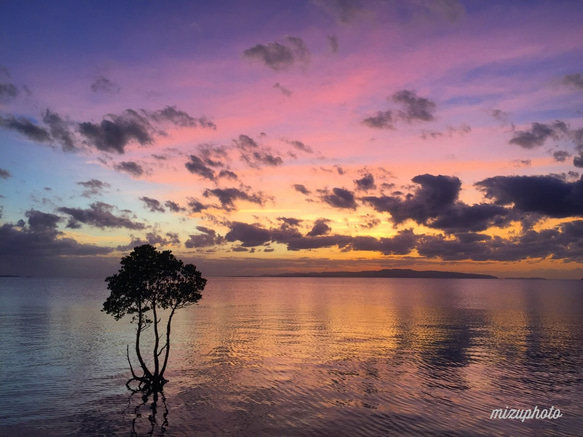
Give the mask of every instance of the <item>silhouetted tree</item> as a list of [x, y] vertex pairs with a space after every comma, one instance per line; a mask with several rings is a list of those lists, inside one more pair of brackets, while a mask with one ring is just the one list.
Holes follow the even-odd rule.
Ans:
[[[102, 311], [112, 315], [118, 320], [127, 315], [133, 316], [131, 322], [136, 323], [135, 353], [143, 373], [141, 377], [135, 373], [129, 356], [129, 344], [127, 350], [127, 357], [133, 377], [128, 381], [127, 386], [133, 381], [139, 382], [138, 389], [156, 393], [162, 391], [162, 387], [167, 381], [164, 377], [170, 350], [171, 323], [176, 310], [195, 303], [202, 297], [201, 292], [207, 282], [193, 264], [185, 264], [179, 260], [169, 251], [158, 252], [153, 246], [146, 244], [135, 248], [130, 254], [121, 259], [121, 267], [117, 274], [106, 278], [107, 286], [111, 293], [104, 303]], [[152, 363], [148, 366], [142, 352], [142, 333], [153, 324], [153, 336]], [[163, 326], [163, 315], [167, 316], [165, 332]]]

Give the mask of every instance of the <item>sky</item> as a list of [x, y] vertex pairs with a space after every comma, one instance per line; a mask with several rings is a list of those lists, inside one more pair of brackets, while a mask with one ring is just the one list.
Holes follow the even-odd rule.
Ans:
[[0, 1], [0, 275], [104, 277], [118, 270], [120, 258], [145, 242], [195, 264], [205, 276], [246, 275], [396, 268], [484, 273], [504, 277], [535, 277], [578, 279], [583, 277], [583, 1], [382, 0], [206, 1]]

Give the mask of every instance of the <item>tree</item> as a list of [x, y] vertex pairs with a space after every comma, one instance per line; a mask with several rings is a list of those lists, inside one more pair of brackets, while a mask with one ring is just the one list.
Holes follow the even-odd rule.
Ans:
[[[104, 303], [102, 311], [113, 316], [117, 321], [126, 315], [132, 315], [131, 322], [136, 324], [135, 354], [143, 373], [140, 377], [135, 372], [129, 356], [129, 344], [127, 350], [127, 358], [133, 376], [126, 384], [129, 388], [132, 381], [138, 381], [138, 391], [162, 392], [163, 385], [168, 381], [164, 378], [170, 351], [171, 323], [176, 310], [196, 303], [202, 296], [201, 292], [207, 282], [193, 264], [185, 264], [179, 260], [169, 251], [158, 252], [153, 246], [146, 244], [135, 248], [130, 254], [121, 259], [121, 267], [117, 274], [106, 278], [107, 286], [111, 293]], [[152, 362], [148, 365], [142, 352], [142, 333], [153, 325], [153, 332], [149, 338], [152, 344]], [[163, 316], [166, 316], [165, 333], [163, 326]]]

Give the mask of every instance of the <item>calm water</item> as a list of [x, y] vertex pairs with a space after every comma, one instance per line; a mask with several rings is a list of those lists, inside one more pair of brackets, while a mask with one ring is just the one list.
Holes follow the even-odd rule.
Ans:
[[[0, 278], [0, 435], [131, 435], [145, 435], [188, 436], [194, 435], [291, 436], [367, 436], [582, 435], [583, 424], [583, 281], [402, 279], [210, 278], [200, 304], [178, 312], [173, 327], [173, 342], [164, 402], [158, 400], [155, 421], [150, 421], [152, 400], [145, 406], [123, 386], [129, 375], [125, 354], [127, 344], [133, 342], [133, 325], [99, 312], [108, 293], [103, 281], [14, 278]], [[506, 408], [559, 408], [563, 416], [555, 420], [490, 420], [492, 409]]]

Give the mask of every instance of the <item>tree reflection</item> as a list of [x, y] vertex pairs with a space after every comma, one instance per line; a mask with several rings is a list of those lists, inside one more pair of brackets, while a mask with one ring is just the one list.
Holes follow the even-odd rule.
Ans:
[[128, 401], [128, 406], [125, 413], [132, 415], [130, 436], [134, 437], [143, 436], [160, 436], [164, 435], [168, 426], [168, 409], [164, 392], [151, 390], [147, 391], [133, 389]]

